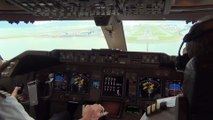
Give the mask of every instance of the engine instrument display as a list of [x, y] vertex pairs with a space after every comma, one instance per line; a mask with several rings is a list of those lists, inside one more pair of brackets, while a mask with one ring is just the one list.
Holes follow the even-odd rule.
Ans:
[[114, 96], [121, 97], [123, 92], [122, 93], [123, 85], [123, 77], [113, 76], [105, 76], [104, 78], [102, 90], [102, 95], [105, 96]]
[[160, 98], [161, 96], [161, 92], [162, 94], [161, 89], [162, 89], [161, 86], [161, 79], [152, 77], [139, 77], [138, 80], [138, 97], [140, 97], [146, 99], [153, 99]]

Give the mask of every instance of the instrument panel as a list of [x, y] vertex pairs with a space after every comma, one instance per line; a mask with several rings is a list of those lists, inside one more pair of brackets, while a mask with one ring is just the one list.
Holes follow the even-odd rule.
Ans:
[[[171, 57], [163, 53], [150, 53], [128, 52], [109, 50], [93, 50], [89, 51], [85, 50], [54, 50], [49, 52], [41, 52], [42, 54], [31, 52], [24, 53], [16, 59], [9, 61], [8, 65], [12, 62], [16, 61], [16, 65], [8, 71], [7, 66], [2, 71], [2, 77], [6, 78], [10, 75], [13, 77], [31, 74], [33, 74], [32, 78], [24, 81], [31, 81], [35, 80], [42, 84], [46, 84], [48, 80], [52, 82], [48, 83], [54, 87], [47, 87], [47, 85], [43, 85], [39, 95], [45, 96], [49, 96], [48, 100], [49, 100], [51, 108], [49, 112], [50, 115], [63, 111], [72, 110], [69, 107], [74, 105], [77, 109], [76, 104], [101, 103], [109, 113], [109, 117], [112, 119], [129, 119], [133, 115], [135, 120], [139, 119], [143, 113], [145, 107], [159, 98], [176, 95], [182, 91], [182, 81], [183, 77], [181, 73], [176, 72], [175, 67], [171, 64], [172, 60]], [[47, 65], [44, 67], [40, 66], [39, 62], [32, 63], [31, 60], [28, 64], [25, 59], [29, 60], [28, 55], [33, 56], [34, 61], [37, 56], [39, 61], [40, 59], [45, 57]], [[20, 67], [28, 65], [35, 64], [33, 70]], [[75, 114], [79, 113], [75, 118], [79, 118], [82, 108], [80, 104], [81, 109]], [[4, 72], [10, 72], [7, 76]], [[21, 73], [16, 71], [22, 71]], [[25, 61], [24, 63], [20, 61]], [[50, 94], [52, 95], [45, 95]]]

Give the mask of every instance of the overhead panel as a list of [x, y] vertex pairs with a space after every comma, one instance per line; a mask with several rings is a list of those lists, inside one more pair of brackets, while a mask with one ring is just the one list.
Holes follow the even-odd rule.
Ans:
[[[8, 0], [10, 3], [20, 7], [24, 9], [35, 16], [41, 16], [50, 18], [61, 19], [71, 18], [75, 17], [76, 19], [81, 17], [82, 18], [86, 18], [95, 16], [100, 15], [109, 15], [126, 16], [130, 16], [151, 15], [155, 15], [164, 14], [165, 12], [165, 6], [169, 3], [165, 3], [168, 1], [166, 0]], [[168, 13], [168, 8], [167, 11]]]

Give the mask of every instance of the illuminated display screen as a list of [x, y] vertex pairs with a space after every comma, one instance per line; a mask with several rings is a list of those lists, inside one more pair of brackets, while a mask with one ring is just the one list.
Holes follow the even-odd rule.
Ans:
[[100, 81], [98, 80], [93, 80], [93, 86], [94, 88], [99, 89], [100, 85]]
[[56, 74], [55, 77], [55, 81], [63, 81], [64, 77], [63, 79], [63, 74]]
[[149, 77], [139, 77], [138, 80], [138, 97], [144, 98], [147, 99], [153, 99], [160, 98], [161, 96], [161, 92], [162, 94], [161, 89], [162, 89], [161, 86], [161, 79], [157, 78]]
[[105, 96], [114, 96], [121, 97], [123, 93], [122, 88], [123, 90], [123, 77], [113, 76], [105, 76], [104, 78], [102, 90], [102, 95]]
[[166, 85], [165, 89], [166, 93], [165, 92], [166, 96], [174, 96], [178, 94], [182, 93], [182, 82], [179, 80], [168, 80], [166, 81]]
[[70, 84], [69, 83], [70, 90], [71, 92], [84, 93], [88, 93], [89, 89], [89, 85], [90, 75], [86, 73], [74, 73], [71, 75]]
[[122, 106], [122, 102], [116, 101], [102, 101], [101, 104], [105, 109], [106, 112], [110, 112], [109, 113], [108, 115], [113, 118], [120, 118], [122, 110], [123, 104]]
[[54, 84], [54, 88], [55, 90], [66, 91], [67, 89], [67, 87], [68, 75], [64, 73], [55, 73], [54, 78], [54, 82], [55, 80]]

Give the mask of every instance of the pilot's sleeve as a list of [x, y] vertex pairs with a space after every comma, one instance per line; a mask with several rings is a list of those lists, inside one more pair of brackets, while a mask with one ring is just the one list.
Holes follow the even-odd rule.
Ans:
[[12, 96], [11, 97], [9, 93], [2, 91], [0, 91], [0, 109], [1, 107], [0, 114], [0, 119], [3, 120], [34, 120], [33, 118], [29, 116], [29, 115], [25, 110], [23, 106], [19, 103], [15, 97]]
[[149, 120], [146, 115], [146, 113], [144, 113], [140, 120]]

